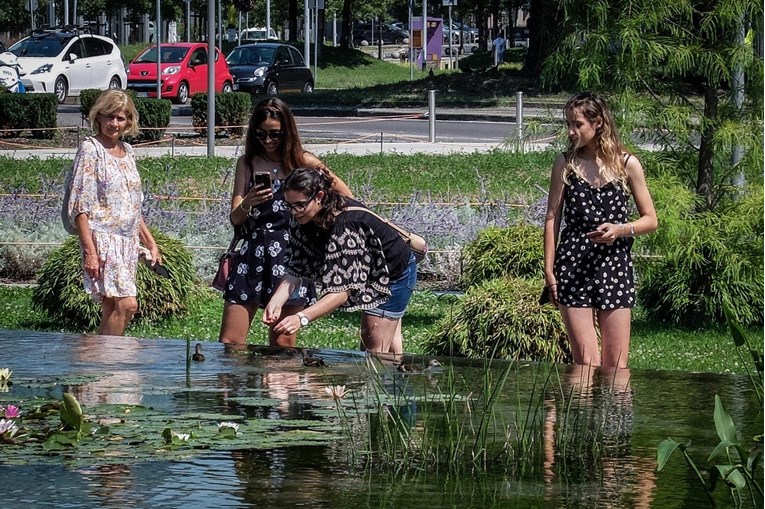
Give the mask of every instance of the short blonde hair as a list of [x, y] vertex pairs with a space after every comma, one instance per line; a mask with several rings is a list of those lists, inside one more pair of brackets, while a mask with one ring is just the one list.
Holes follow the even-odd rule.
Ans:
[[139, 133], [139, 117], [133, 101], [130, 95], [121, 90], [114, 89], [110, 89], [101, 93], [89, 113], [89, 120], [92, 130], [99, 134], [101, 130], [100, 124], [97, 119], [98, 115], [108, 116], [123, 112], [127, 120], [127, 124], [123, 134], [129, 136], [134, 136]]

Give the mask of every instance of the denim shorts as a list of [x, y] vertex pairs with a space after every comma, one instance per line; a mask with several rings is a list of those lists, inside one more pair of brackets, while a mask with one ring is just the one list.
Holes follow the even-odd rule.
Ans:
[[364, 311], [366, 314], [379, 317], [393, 319], [400, 319], [404, 315], [417, 281], [417, 267], [414, 255], [410, 257], [409, 263], [403, 274], [397, 279], [390, 283], [391, 296], [388, 301], [373, 309]]

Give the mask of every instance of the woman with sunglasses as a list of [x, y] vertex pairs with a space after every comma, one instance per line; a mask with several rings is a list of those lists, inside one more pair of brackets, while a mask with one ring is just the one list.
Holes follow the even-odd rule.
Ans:
[[[361, 349], [376, 353], [403, 354], [401, 322], [416, 283], [416, 263], [408, 244], [404, 242], [397, 231], [373, 215], [359, 202], [338, 193], [333, 185], [333, 177], [326, 172], [303, 167], [292, 172], [284, 182], [285, 199], [293, 214], [288, 249], [287, 273], [265, 309], [263, 321], [279, 333], [291, 335], [315, 320], [330, 313], [339, 307], [347, 311], [362, 310], [361, 325]], [[290, 312], [284, 307], [305, 276], [320, 284], [322, 296], [318, 301], [299, 312]]]
[[[230, 220], [237, 233], [239, 253], [231, 269], [224, 291], [224, 307], [219, 342], [244, 346], [251, 323], [258, 308], [266, 305], [285, 272], [285, 249], [287, 244], [290, 210], [284, 199], [283, 181], [295, 169], [300, 167], [327, 168], [314, 154], [303, 150], [294, 117], [287, 104], [277, 98], [268, 98], [256, 105], [251, 116], [246, 137], [245, 152], [237, 162], [231, 205]], [[300, 283], [284, 305], [285, 314], [293, 314], [315, 300], [314, 286]], [[297, 341], [295, 335], [272, 329], [268, 330], [270, 346], [293, 347]], [[351, 191], [343, 181], [333, 176], [336, 192], [352, 197]], [[255, 184], [256, 179], [266, 175], [272, 186]]]

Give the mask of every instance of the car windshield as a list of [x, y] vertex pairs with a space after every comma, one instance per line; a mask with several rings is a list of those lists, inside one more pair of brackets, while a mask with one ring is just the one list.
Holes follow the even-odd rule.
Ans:
[[[182, 62], [189, 51], [190, 48], [186, 47], [161, 47], [161, 53], [162, 63], [178, 63]], [[157, 47], [152, 47], [147, 50], [138, 57], [134, 62], [137, 63], [157, 63]]]
[[229, 65], [266, 65], [273, 62], [274, 48], [272, 47], [267, 47], [256, 46], [252, 47], [238, 47], [233, 50], [226, 59]]
[[29, 37], [18, 42], [11, 46], [10, 51], [18, 57], [55, 57], [60, 54], [70, 39], [52, 36], [43, 36], [41, 37]]

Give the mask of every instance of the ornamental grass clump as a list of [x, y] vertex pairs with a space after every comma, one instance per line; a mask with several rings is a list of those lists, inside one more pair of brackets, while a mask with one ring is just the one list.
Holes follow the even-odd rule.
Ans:
[[[46, 312], [51, 320], [77, 330], [92, 330], [99, 324], [101, 317], [100, 306], [87, 295], [83, 288], [82, 259], [77, 237], [72, 236], [65, 241], [62, 246], [51, 253], [37, 276], [38, 284], [33, 293], [33, 306], [37, 309]], [[134, 320], [140, 323], [155, 323], [164, 318], [186, 311], [194, 277], [194, 270], [191, 253], [178, 241], [159, 232], [151, 230], [163, 258], [163, 264], [170, 272], [170, 278], [163, 278], [154, 273], [143, 263], [139, 262], [136, 277], [138, 308]]]
[[571, 362], [572, 358], [563, 323], [559, 313], [554, 306], [540, 306], [538, 301], [542, 283], [518, 277], [506, 276], [485, 281], [468, 289], [453, 311], [438, 324], [436, 333], [423, 345], [426, 352], [436, 355], [461, 356], [473, 358], [493, 357], [503, 359], [523, 359], [554, 362]]

